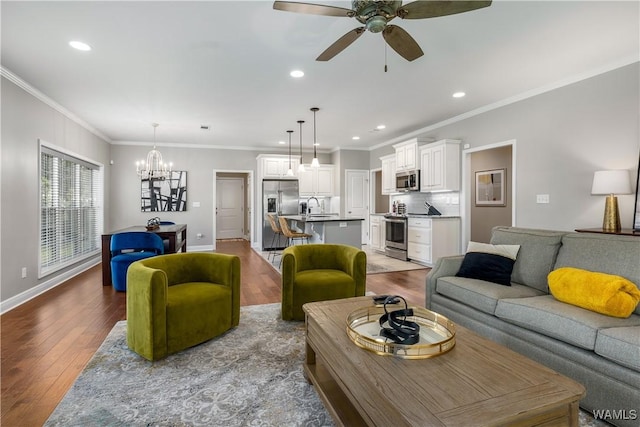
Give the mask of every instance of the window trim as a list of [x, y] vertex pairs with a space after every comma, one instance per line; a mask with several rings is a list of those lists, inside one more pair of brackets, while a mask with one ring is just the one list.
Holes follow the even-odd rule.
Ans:
[[[48, 142], [42, 139], [38, 139], [38, 239], [37, 243], [38, 253], [38, 278], [40, 279], [79, 263], [90, 258], [100, 255], [101, 251], [101, 236], [104, 232], [104, 165], [99, 162], [78, 154], [67, 149]], [[96, 249], [67, 261], [58, 263], [52, 266], [43, 267], [42, 250], [42, 197], [42, 155], [47, 153], [58, 156], [65, 160], [71, 160], [76, 163], [96, 169], [98, 172], [100, 180], [99, 186], [96, 190], [96, 197], [99, 207], [96, 213]]]

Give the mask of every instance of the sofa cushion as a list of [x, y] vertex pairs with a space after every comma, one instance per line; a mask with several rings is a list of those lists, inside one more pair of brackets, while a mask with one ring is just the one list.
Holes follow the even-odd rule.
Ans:
[[545, 295], [536, 297], [512, 299], [502, 299], [498, 301], [495, 311], [496, 316], [506, 321], [522, 327], [566, 342], [588, 350], [594, 350], [596, 338], [599, 329], [617, 327], [640, 326], [640, 316], [634, 316], [624, 319], [616, 318], [600, 314], [558, 301], [552, 295]]
[[520, 249], [512, 272], [511, 281], [533, 287], [548, 294], [547, 275], [552, 271], [561, 243], [561, 239], [565, 232], [548, 231], [508, 227], [494, 227], [490, 243], [495, 244], [520, 245]]
[[511, 286], [511, 275], [520, 245], [495, 245], [473, 242], [469, 242], [467, 251], [465, 255], [459, 270], [455, 276], [483, 280], [507, 286]]
[[640, 372], [640, 326], [629, 327], [609, 328], [600, 330], [596, 336], [595, 352], [600, 355], [622, 365]]
[[596, 272], [569, 267], [563, 267], [552, 271], [549, 275], [549, 287], [552, 294], [557, 300], [610, 316], [625, 318], [630, 316], [640, 301], [640, 290], [630, 281], [620, 276]]
[[522, 298], [542, 295], [542, 292], [533, 288], [522, 285], [514, 284], [508, 287], [486, 281], [474, 279], [458, 277], [442, 277], [437, 280], [436, 292], [486, 313], [493, 315], [497, 304], [498, 300], [506, 298]]
[[[554, 269], [562, 267], [572, 267], [622, 276], [640, 287], [640, 238], [633, 236], [627, 236], [608, 234], [582, 233], [567, 233], [562, 240], [562, 246], [558, 254]], [[640, 315], [640, 304], [634, 312]]]

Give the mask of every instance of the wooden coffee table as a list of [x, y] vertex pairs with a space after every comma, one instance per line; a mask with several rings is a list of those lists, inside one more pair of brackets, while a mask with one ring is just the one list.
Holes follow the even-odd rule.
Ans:
[[356, 346], [346, 334], [346, 318], [353, 310], [373, 304], [371, 296], [304, 304], [303, 308], [306, 314], [306, 361], [304, 367], [307, 378], [315, 387], [325, 406], [339, 426], [458, 426], [537, 425], [554, 426], [559, 425], [578, 426], [578, 402], [586, 392], [582, 385], [498, 344], [484, 338], [463, 327], [457, 326], [455, 347], [446, 354], [427, 359], [411, 360], [378, 355]]

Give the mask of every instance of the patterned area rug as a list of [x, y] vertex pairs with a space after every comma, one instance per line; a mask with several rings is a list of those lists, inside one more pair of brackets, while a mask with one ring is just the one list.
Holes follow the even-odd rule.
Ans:
[[[222, 336], [154, 363], [148, 362], [126, 347], [126, 321], [118, 322], [45, 424], [49, 426], [257, 426], [334, 426], [333, 422], [313, 388], [305, 380], [302, 373], [302, 365], [304, 358], [304, 324], [300, 322], [288, 322], [280, 319], [280, 304], [241, 307], [240, 325]], [[580, 427], [605, 425], [581, 410], [579, 423]]]
[[304, 379], [302, 371], [304, 356], [304, 324], [300, 322], [288, 322], [280, 319], [280, 304], [241, 307], [240, 325], [222, 336], [154, 363], [148, 362], [127, 348], [126, 341], [126, 321], [118, 322], [48, 420], [45, 426], [297, 426], [333, 426], [332, 421], [311, 385]]

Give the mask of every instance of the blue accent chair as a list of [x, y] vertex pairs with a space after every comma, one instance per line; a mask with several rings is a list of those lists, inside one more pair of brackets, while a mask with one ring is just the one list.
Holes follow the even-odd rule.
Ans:
[[124, 232], [112, 235], [110, 245], [111, 257], [112, 284], [116, 291], [126, 291], [126, 283], [127, 271], [130, 264], [138, 260], [155, 256], [160, 255], [164, 253], [164, 245], [161, 237], [154, 233], [148, 232]]

